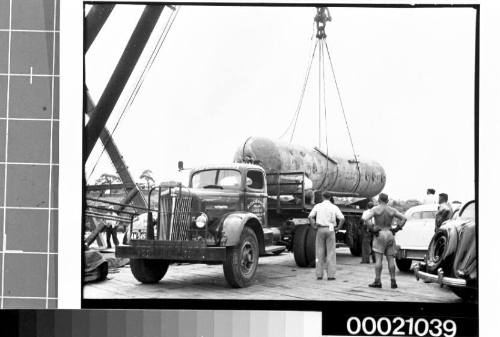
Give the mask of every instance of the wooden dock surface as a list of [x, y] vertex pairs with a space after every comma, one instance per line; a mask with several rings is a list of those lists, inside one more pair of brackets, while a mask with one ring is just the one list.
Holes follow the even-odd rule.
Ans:
[[278, 256], [260, 257], [256, 278], [253, 285], [247, 288], [235, 289], [227, 285], [223, 274], [222, 265], [180, 264], [171, 265], [166, 275], [158, 284], [152, 285], [141, 284], [133, 276], [128, 265], [119, 269], [117, 273], [110, 273], [106, 281], [84, 285], [84, 298], [122, 298], [169, 298], [214, 299], [275, 300], [383, 301], [428, 302], [461, 302], [449, 289], [441, 288], [436, 284], [424, 283], [415, 279], [413, 273], [403, 273], [397, 270], [398, 289], [391, 289], [387, 266], [385, 262], [382, 279], [383, 289], [370, 288], [366, 286], [374, 280], [374, 265], [360, 264], [360, 258], [351, 256], [347, 248], [337, 248], [337, 279], [333, 281], [316, 280], [314, 268], [300, 268], [296, 266], [292, 253], [286, 252]]

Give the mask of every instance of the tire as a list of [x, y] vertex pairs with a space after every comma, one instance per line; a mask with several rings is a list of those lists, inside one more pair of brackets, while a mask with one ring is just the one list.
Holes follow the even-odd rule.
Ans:
[[142, 283], [148, 284], [157, 283], [163, 278], [167, 271], [169, 266], [168, 262], [164, 260], [148, 259], [130, 259], [130, 265], [132, 273], [136, 279]]
[[99, 275], [97, 279], [96, 278], [96, 282], [104, 281], [107, 277], [108, 273], [108, 263], [107, 261], [103, 263], [97, 268], [98, 274]]
[[307, 266], [311, 267], [315, 267], [316, 263], [316, 250], [315, 252], [316, 244], [316, 238], [317, 230], [313, 229], [313, 228], [308, 226], [308, 227], [305, 244], [305, 253], [307, 262]]
[[256, 273], [259, 256], [259, 246], [257, 238], [253, 230], [249, 227], [244, 227], [241, 235], [239, 244], [236, 246], [226, 248], [226, 259], [223, 264], [223, 268], [226, 281], [234, 288], [241, 288], [246, 287], [251, 284]]
[[403, 272], [409, 272], [412, 264], [412, 260], [408, 259], [396, 259], [396, 264], [399, 270]]
[[431, 241], [428, 248], [426, 264], [427, 272], [435, 273], [440, 268], [442, 268], [446, 276], [451, 272], [453, 265], [454, 254], [456, 250], [458, 240], [457, 236], [457, 232], [455, 228], [441, 228], [436, 232]]
[[301, 225], [296, 227], [295, 233], [293, 239], [293, 248], [294, 258], [297, 266], [302, 267], [308, 267], [308, 261], [305, 248], [306, 246], [307, 234], [309, 226], [305, 225]]
[[350, 222], [346, 222], [346, 243], [349, 247], [350, 251], [352, 255], [358, 257], [362, 255], [362, 249], [361, 251], [362, 243], [362, 237], [359, 232], [359, 226]]

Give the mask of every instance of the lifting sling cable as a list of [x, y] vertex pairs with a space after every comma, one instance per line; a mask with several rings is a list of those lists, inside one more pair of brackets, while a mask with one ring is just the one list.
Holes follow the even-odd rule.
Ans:
[[321, 107], [322, 85], [324, 86], [324, 82], [322, 83], [322, 78], [321, 74], [322, 68], [323, 44], [323, 42], [321, 38], [319, 41], [318, 66], [318, 148], [321, 148]]
[[355, 150], [355, 149], [352, 137], [347, 119], [339, 87], [336, 77], [330, 52], [328, 46], [327, 42], [325, 40], [325, 44], [329, 61], [329, 62], [332, 72], [338, 96], [345, 123], [352, 149], [355, 162], [357, 167], [358, 173], [358, 180], [356, 185], [354, 189], [355, 191], [358, 187], [361, 179], [361, 174], [359, 164]]
[[[315, 28], [314, 30], [314, 21], [313, 23], [312, 32], [310, 40], [311, 41], [308, 54], [313, 56], [310, 56], [310, 63], [306, 69], [306, 73], [304, 79], [302, 92], [298, 105], [290, 122], [285, 130], [278, 138], [278, 139], [282, 139], [290, 129], [294, 123], [294, 121], [297, 117], [298, 114], [300, 110], [300, 107], [302, 103], [302, 99], [305, 92], [305, 88], [307, 84], [310, 70], [313, 61], [316, 48], [317, 44], [317, 40], [315, 39], [313, 40]], [[290, 138], [293, 138], [293, 134], [292, 137]], [[312, 55], [311, 53], [312, 50]]]
[[[323, 85], [318, 89], [322, 92], [324, 116], [325, 129], [324, 127], [325, 135], [326, 154], [327, 158], [326, 163], [326, 168], [324, 176], [320, 186], [321, 187], [323, 186], [326, 180], [328, 173], [330, 159], [329, 161], [329, 155], [328, 133], [327, 116], [326, 97], [325, 72], [324, 61], [324, 57], [321, 57], [322, 62], [321, 63], [321, 71], [320, 76], [323, 79], [319, 82]], [[323, 54], [324, 48], [324, 44], [325, 42], [323, 38], [320, 42], [321, 44], [321, 51]], [[319, 113], [321, 114], [321, 105], [319, 105], [320, 109]], [[321, 122], [319, 126], [321, 129]]]
[[164, 26], [163, 25], [162, 31], [148, 60], [144, 68], [141, 73], [139, 78], [135, 84], [134, 88], [125, 105], [116, 123], [113, 128], [109, 138], [103, 143], [103, 148], [98, 157], [87, 179], [89, 181], [95, 170], [104, 152], [105, 152], [107, 143], [112, 137], [122, 119], [124, 115], [129, 109], [138, 93], [146, 76], [155, 60], [171, 28], [180, 9], [180, 5], [172, 9], [173, 10]]
[[316, 40], [308, 66], [306, 72], [304, 79], [303, 85], [296, 110], [289, 124], [281, 136], [279, 136], [279, 139], [283, 138], [292, 127], [292, 132], [290, 138], [290, 143], [293, 139], [293, 138], [298, 118], [300, 113], [301, 107], [307, 86], [308, 81], [313, 62], [317, 47], [318, 41]]
[[293, 125], [293, 127], [289, 142], [291, 143], [293, 139], [300, 113], [301, 109], [301, 107], [305, 93], [308, 81], [310, 72], [318, 43], [316, 41], [313, 52], [309, 66], [305, 80], [304, 85], [302, 90], [294, 119], [293, 121], [292, 119]]

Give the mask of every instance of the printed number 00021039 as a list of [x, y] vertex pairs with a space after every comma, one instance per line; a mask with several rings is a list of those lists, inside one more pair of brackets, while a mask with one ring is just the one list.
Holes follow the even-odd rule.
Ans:
[[400, 317], [395, 317], [391, 319], [384, 317], [375, 318], [371, 317], [366, 317], [362, 319], [355, 317], [350, 317], [347, 321], [347, 330], [350, 335], [371, 335], [375, 334], [379, 335], [404, 336], [411, 336], [415, 335], [420, 336], [437, 336], [454, 337], [457, 332], [457, 327], [455, 322], [450, 319], [443, 321], [437, 318], [433, 319], [419, 318], [418, 319], [410, 318], [406, 320]]

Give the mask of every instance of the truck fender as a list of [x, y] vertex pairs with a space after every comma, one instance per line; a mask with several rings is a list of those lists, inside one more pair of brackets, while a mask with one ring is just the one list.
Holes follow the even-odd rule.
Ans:
[[261, 255], [265, 254], [264, 237], [261, 222], [253, 213], [245, 212], [234, 212], [225, 215], [220, 221], [218, 229], [221, 234], [221, 244], [224, 246], [235, 246], [240, 242], [240, 238], [242, 231], [245, 226], [251, 227], [257, 237], [259, 245], [259, 252]]

